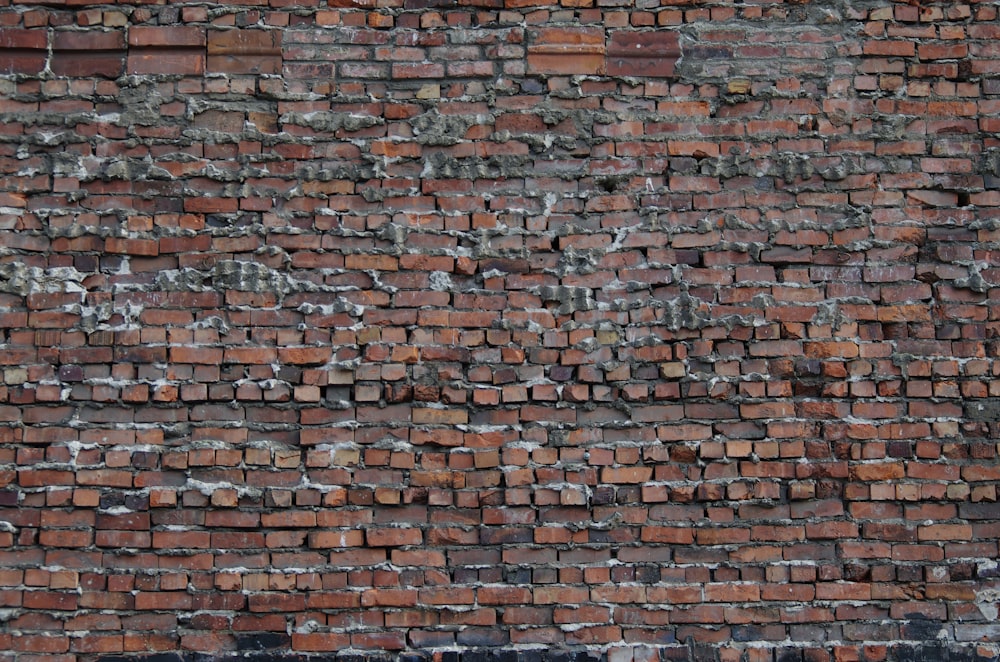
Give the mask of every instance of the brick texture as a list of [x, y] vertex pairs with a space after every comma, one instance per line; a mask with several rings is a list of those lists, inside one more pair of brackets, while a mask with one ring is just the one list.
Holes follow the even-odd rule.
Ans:
[[210, 3], [3, 0], [0, 12], [0, 662], [397, 660], [401, 662], [973, 662], [1000, 658], [1000, 504], [1000, 47], [996, 2], [650, 0], [238, 0]]

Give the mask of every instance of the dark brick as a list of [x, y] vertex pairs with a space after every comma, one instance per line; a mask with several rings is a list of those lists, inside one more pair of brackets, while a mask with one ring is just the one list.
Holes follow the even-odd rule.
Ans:
[[608, 63], [607, 69], [608, 75], [625, 76], [670, 77], [674, 75], [675, 64], [681, 55], [679, 36], [678, 32], [658, 30], [646, 32], [617, 31], [612, 33], [607, 52]]

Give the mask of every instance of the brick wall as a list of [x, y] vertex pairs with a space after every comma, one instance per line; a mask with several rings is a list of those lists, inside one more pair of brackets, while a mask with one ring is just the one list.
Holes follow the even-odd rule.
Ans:
[[279, 661], [328, 656], [449, 662], [986, 660], [997, 658], [1000, 392], [1000, 25], [997, 2], [746, 0], [254, 0], [219, 2], [0, 0], [0, 661], [205, 660], [232, 655]]

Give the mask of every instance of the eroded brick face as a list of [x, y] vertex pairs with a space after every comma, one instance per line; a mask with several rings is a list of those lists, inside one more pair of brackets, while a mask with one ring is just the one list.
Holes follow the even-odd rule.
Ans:
[[994, 3], [834, 2], [315, 0], [308, 2], [110, 3], [0, 2], [0, 659], [14, 661], [204, 660], [237, 655], [270, 660], [369, 656], [441, 662], [818, 662], [997, 659], [998, 576], [1000, 196], [1000, 24]]

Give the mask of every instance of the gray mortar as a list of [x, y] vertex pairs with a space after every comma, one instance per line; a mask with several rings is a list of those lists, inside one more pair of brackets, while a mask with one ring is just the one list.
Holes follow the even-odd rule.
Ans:
[[34, 293], [61, 293], [78, 292], [82, 295], [85, 290], [82, 283], [86, 275], [71, 267], [60, 267], [45, 269], [26, 265], [22, 262], [12, 262], [0, 263], [0, 292], [22, 296]]
[[318, 132], [335, 133], [342, 130], [349, 132], [353, 132], [384, 124], [385, 120], [381, 117], [342, 112], [326, 111], [317, 111], [309, 113], [289, 112], [280, 116], [278, 120], [281, 124], [289, 124], [307, 127]]

